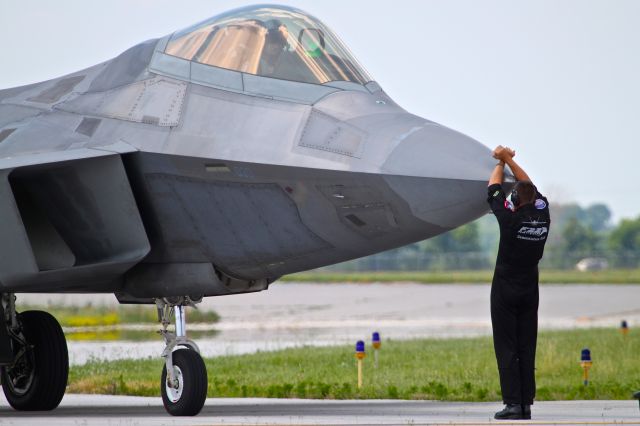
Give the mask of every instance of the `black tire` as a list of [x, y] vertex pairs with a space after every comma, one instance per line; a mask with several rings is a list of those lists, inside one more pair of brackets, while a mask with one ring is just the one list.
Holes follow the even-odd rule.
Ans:
[[56, 319], [47, 312], [39, 311], [27, 311], [18, 314], [18, 319], [22, 326], [24, 337], [30, 346], [23, 357], [10, 367], [3, 367], [1, 373], [2, 377], [3, 391], [10, 405], [16, 410], [33, 411], [53, 410], [58, 406], [64, 395], [67, 383], [69, 366], [66, 340], [61, 327]]
[[181, 393], [179, 394], [175, 391], [167, 389], [167, 375], [166, 364], [163, 368], [161, 379], [161, 390], [163, 403], [165, 408], [168, 413], [174, 416], [193, 416], [198, 414], [203, 407], [206, 399], [208, 380], [206, 367], [202, 358], [196, 351], [184, 348], [175, 350], [172, 355], [174, 368], [179, 376], [181, 376]]

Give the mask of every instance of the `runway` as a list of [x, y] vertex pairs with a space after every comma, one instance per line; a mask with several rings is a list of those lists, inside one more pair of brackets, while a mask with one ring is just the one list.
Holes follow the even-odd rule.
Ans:
[[48, 426], [69, 425], [293, 425], [343, 425], [366, 424], [377, 425], [468, 424], [530, 424], [539, 425], [582, 424], [640, 424], [640, 412], [637, 401], [580, 401], [538, 402], [532, 408], [532, 421], [500, 422], [492, 420], [493, 413], [503, 407], [498, 403], [473, 403], [430, 401], [377, 400], [363, 401], [264, 399], [208, 399], [202, 412], [197, 417], [175, 418], [165, 413], [160, 398], [84, 395], [66, 395], [58, 409], [52, 412], [34, 413], [16, 412], [9, 408], [4, 397], [0, 397], [0, 425], [44, 425]]

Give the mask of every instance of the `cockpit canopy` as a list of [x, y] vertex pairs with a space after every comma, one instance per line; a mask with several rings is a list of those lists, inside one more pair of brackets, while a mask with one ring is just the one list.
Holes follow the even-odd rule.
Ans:
[[261, 76], [307, 83], [320, 84], [335, 81], [348, 81], [364, 85], [372, 79], [358, 63], [338, 37], [319, 20], [299, 10], [282, 6], [260, 5], [236, 9], [209, 19], [172, 35], [165, 49], [166, 54], [204, 64]]

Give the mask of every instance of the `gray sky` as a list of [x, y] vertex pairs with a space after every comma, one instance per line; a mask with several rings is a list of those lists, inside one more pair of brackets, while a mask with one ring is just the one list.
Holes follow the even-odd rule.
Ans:
[[[282, 0], [278, 3], [298, 7], [318, 17], [336, 32], [392, 98], [409, 111], [472, 136], [492, 148], [499, 143], [515, 148], [521, 164], [553, 202], [606, 203], [613, 211], [615, 220], [640, 216], [640, 194], [633, 189], [640, 176], [640, 1], [533, 0], [529, 1], [461, 0], [411, 1]], [[111, 58], [143, 40], [159, 37], [224, 11], [255, 2], [220, 0], [126, 0], [92, 1], [0, 0], [0, 39], [3, 47], [0, 88], [7, 88], [57, 77]]]

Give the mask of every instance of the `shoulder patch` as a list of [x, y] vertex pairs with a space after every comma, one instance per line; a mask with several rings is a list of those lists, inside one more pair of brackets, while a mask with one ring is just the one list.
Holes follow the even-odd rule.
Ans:
[[495, 197], [497, 197], [500, 193], [499, 189], [498, 191], [497, 189], [493, 194], [492, 196]]
[[535, 203], [534, 204], [536, 208], [537, 209], [541, 210], [547, 207], [547, 205], [545, 201], [541, 199], [536, 199]]

